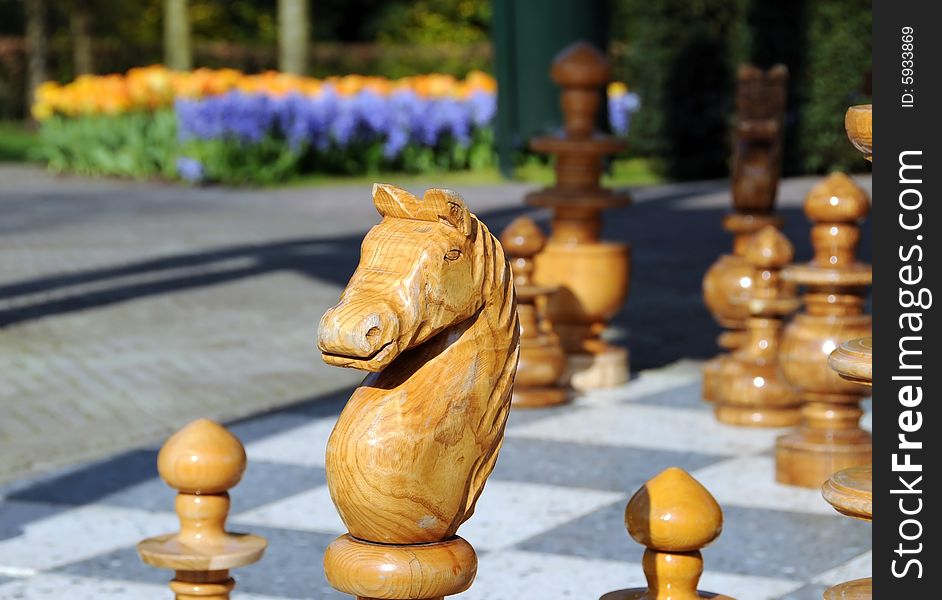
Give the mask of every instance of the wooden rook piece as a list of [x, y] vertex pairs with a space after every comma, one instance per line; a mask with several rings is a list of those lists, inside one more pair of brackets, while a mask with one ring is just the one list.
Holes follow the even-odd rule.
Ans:
[[525, 199], [529, 205], [553, 208], [552, 231], [545, 249], [535, 257], [534, 281], [541, 285], [557, 286], [561, 289], [550, 301], [549, 314], [567, 355], [569, 383], [578, 390], [617, 386], [628, 380], [628, 350], [606, 343], [601, 336], [608, 322], [621, 308], [628, 292], [630, 253], [628, 245], [600, 241], [602, 210], [630, 204], [629, 196], [600, 187], [604, 156], [624, 150], [626, 142], [596, 133], [594, 126], [604, 87], [611, 78], [611, 64], [599, 50], [585, 42], [578, 42], [562, 50], [553, 61], [551, 77], [562, 89], [561, 104], [564, 115], [563, 134], [534, 138], [530, 145], [534, 151], [555, 156], [556, 185], [529, 194]]
[[158, 472], [168, 485], [178, 490], [175, 507], [180, 523], [180, 532], [147, 539], [138, 544], [137, 551], [143, 561], [151, 566], [176, 570], [176, 575], [169, 585], [178, 600], [227, 600], [236, 584], [229, 574], [230, 569], [254, 563], [261, 558], [267, 545], [266, 539], [254, 535], [230, 533], [224, 529], [230, 505], [228, 490], [238, 484], [246, 468], [246, 456], [241, 441], [220, 425], [205, 418], [191, 423], [169, 438], [158, 453]]
[[560, 404], [568, 401], [570, 397], [568, 389], [559, 383], [566, 366], [566, 358], [558, 338], [545, 314], [548, 299], [558, 291], [556, 287], [535, 285], [532, 281], [533, 257], [541, 251], [546, 241], [544, 234], [533, 220], [527, 217], [520, 217], [511, 223], [502, 233], [500, 241], [506, 253], [511, 259], [517, 298], [517, 309], [521, 327], [520, 342], [520, 358], [516, 374], [512, 398], [512, 405], [522, 407], [542, 407]]
[[807, 287], [804, 297], [805, 311], [797, 315], [784, 331], [779, 359], [784, 378], [799, 391], [802, 403], [802, 423], [796, 431], [778, 438], [776, 446], [776, 479], [782, 483], [816, 489], [837, 470], [870, 463], [872, 447], [870, 434], [861, 429], [859, 423], [862, 412], [859, 404], [865, 392], [861, 387], [841, 378], [828, 367], [828, 355], [844, 341], [871, 334], [871, 316], [863, 313], [865, 291], [873, 279], [870, 266], [856, 261], [855, 255], [860, 236], [859, 223], [869, 211], [869, 201], [865, 192], [846, 175], [835, 172], [810, 191], [805, 203], [805, 213], [813, 223], [811, 238], [815, 256], [810, 263], [790, 266], [783, 271], [784, 278]]
[[709, 491], [685, 471], [672, 466], [651, 479], [633, 495], [626, 508], [625, 521], [629, 533], [633, 539], [646, 547], [642, 563], [648, 587], [616, 591], [604, 594], [600, 600], [734, 600], [728, 596], [699, 591], [697, 587], [703, 571], [703, 560], [700, 550], [718, 537], [722, 529], [723, 517], [721, 508]]
[[[822, 486], [822, 493], [826, 501], [842, 514], [867, 521], [872, 521], [872, 465], [848, 468], [836, 473]], [[844, 343], [829, 356], [829, 366], [844, 379], [872, 388], [872, 338], [858, 338]], [[844, 116], [848, 136], [854, 145], [863, 152], [867, 160], [872, 160], [872, 105], [852, 106]], [[865, 578], [839, 584], [825, 591], [824, 600], [872, 600], [872, 578]]]
[[777, 358], [784, 316], [795, 311], [799, 303], [790, 286], [784, 286], [779, 271], [793, 259], [793, 248], [787, 238], [775, 227], [768, 226], [752, 236], [746, 248], [744, 257], [754, 270], [747, 305], [750, 316], [746, 323], [746, 341], [722, 362], [716, 380], [715, 414], [719, 421], [732, 425], [782, 427], [795, 425], [800, 422], [799, 398], [793, 389], [779, 374]]
[[718, 345], [725, 351], [704, 364], [702, 393], [705, 401], [715, 401], [715, 377], [722, 363], [745, 339], [744, 332], [749, 315], [745, 298], [751, 288], [753, 268], [744, 258], [745, 245], [752, 234], [769, 225], [781, 227], [782, 219], [773, 214], [781, 171], [782, 149], [788, 72], [786, 66], [778, 65], [766, 72], [751, 65], [742, 65], [738, 71], [736, 101], [737, 123], [733, 133], [733, 163], [731, 187], [733, 212], [724, 217], [723, 227], [733, 235], [733, 253], [722, 255], [706, 272], [703, 282], [704, 302], [717, 322], [726, 330], [718, 337]]
[[359, 264], [336, 305], [323, 314], [318, 331], [318, 345], [326, 364], [370, 371], [349, 399], [328, 441], [325, 470], [331, 497], [349, 533], [331, 543], [323, 559], [327, 581], [336, 589], [363, 599], [438, 599], [467, 590], [476, 574], [477, 560], [474, 549], [455, 533], [472, 512], [501, 447], [519, 350], [519, 328], [511, 270], [499, 242], [467, 208], [457, 192], [429, 189], [422, 199], [394, 186], [376, 184], [372, 199], [382, 219], [363, 239]]

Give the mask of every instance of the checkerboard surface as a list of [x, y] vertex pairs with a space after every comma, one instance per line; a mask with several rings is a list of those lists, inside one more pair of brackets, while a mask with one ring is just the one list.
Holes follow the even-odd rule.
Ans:
[[[513, 410], [500, 458], [471, 519], [458, 532], [475, 546], [479, 555], [478, 577], [469, 591], [457, 597], [469, 600], [572, 599], [591, 600], [608, 591], [644, 585], [640, 564], [643, 549], [629, 538], [623, 526], [624, 507], [631, 494], [648, 479], [670, 465], [683, 467], [710, 489], [725, 511], [723, 535], [704, 551], [705, 569], [700, 588], [746, 600], [817, 600], [829, 584], [870, 575], [870, 525], [837, 515], [817, 492], [775, 484], [772, 451], [779, 430], [743, 429], [719, 425], [699, 396], [699, 364], [684, 362], [643, 374], [624, 387], [582, 395], [571, 405], [551, 410]], [[173, 494], [156, 476], [156, 448], [148, 448], [0, 488], [0, 599], [167, 600], [169, 573], [142, 565], [133, 546], [143, 537], [176, 530]], [[233, 596], [244, 600], [345, 598], [326, 584], [321, 564], [326, 545], [344, 530], [327, 493], [323, 460], [326, 440], [349, 389], [330, 396], [231, 424], [230, 429], [244, 441], [250, 461], [246, 477], [234, 490], [229, 529], [267, 536], [270, 546], [262, 562], [233, 572], [238, 586]]]

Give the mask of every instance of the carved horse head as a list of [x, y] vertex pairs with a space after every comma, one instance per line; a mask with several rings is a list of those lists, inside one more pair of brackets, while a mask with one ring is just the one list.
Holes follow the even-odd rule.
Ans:
[[360, 262], [336, 306], [328, 310], [321, 319], [318, 331], [318, 345], [326, 364], [380, 372], [401, 353], [421, 344], [450, 326], [474, 315], [485, 303], [486, 270], [483, 256], [473, 250], [479, 233], [478, 222], [457, 193], [442, 189], [431, 189], [420, 199], [406, 191], [390, 185], [376, 184], [373, 188], [373, 201], [383, 220], [371, 229], [362, 242]]

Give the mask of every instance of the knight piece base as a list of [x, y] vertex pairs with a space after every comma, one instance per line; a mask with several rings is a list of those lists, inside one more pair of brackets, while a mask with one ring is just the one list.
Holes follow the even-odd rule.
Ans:
[[842, 583], [830, 588], [826, 590], [823, 596], [824, 600], [872, 600], [872, 578], [865, 578]]
[[738, 426], [775, 428], [782, 427], [793, 427], [801, 422], [801, 414], [798, 407], [788, 408], [779, 408], [747, 406], [736, 406], [728, 404], [716, 405], [714, 411], [717, 421], [730, 425]]
[[572, 354], [568, 356], [567, 367], [567, 373], [563, 380], [568, 380], [571, 387], [579, 392], [616, 387], [628, 382], [629, 374], [628, 349], [616, 346], [607, 345], [602, 351], [592, 354]]
[[872, 460], [872, 437], [868, 432], [861, 430], [833, 431], [827, 436], [817, 432], [810, 432], [807, 428], [803, 427], [795, 431], [777, 438], [775, 451], [776, 467], [776, 481], [783, 484], [818, 489], [835, 473], [844, 469], [870, 464]]
[[409, 545], [380, 544], [361, 540], [346, 534], [335, 539], [327, 548], [324, 558], [325, 575], [329, 584], [339, 591], [364, 599], [389, 600], [436, 600], [463, 592], [469, 588], [476, 574], [477, 558], [473, 547], [458, 535], [443, 542]]
[[[607, 593], [600, 598], [600, 600], [650, 600], [656, 597], [649, 593], [649, 590], [646, 588], [634, 588], [615, 591]], [[725, 595], [712, 593], [705, 591], [697, 590], [698, 596], [703, 600], [736, 600], [731, 597]]]

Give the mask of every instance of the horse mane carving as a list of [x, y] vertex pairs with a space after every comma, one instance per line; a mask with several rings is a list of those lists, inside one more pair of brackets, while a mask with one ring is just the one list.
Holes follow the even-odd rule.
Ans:
[[372, 371], [350, 397], [329, 439], [326, 459], [327, 483], [338, 512], [354, 537], [380, 543], [410, 544], [440, 541], [451, 537], [471, 514], [501, 447], [518, 356], [519, 330], [511, 271], [499, 242], [470, 211], [458, 193], [440, 189], [428, 190], [422, 199], [392, 185], [376, 184], [372, 199], [383, 220], [369, 231], [362, 242], [360, 262], [336, 306], [326, 311], [318, 328], [318, 345], [327, 364]]

